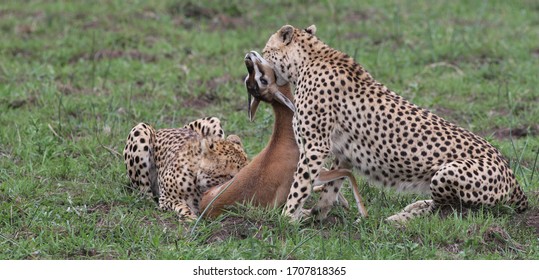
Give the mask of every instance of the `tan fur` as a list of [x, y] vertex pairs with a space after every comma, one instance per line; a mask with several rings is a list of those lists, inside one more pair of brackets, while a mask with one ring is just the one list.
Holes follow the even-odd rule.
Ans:
[[[293, 180], [293, 174], [295, 170], [299, 156], [299, 152], [294, 137], [294, 133], [292, 129], [292, 125], [293, 112], [284, 105], [274, 100], [269, 103], [274, 111], [275, 119], [273, 133], [267, 145], [258, 155], [253, 158], [249, 164], [240, 170], [233, 180], [232, 184], [214, 201], [210, 208], [206, 210], [205, 216], [210, 217], [215, 217], [221, 214], [223, 210], [226, 206], [233, 205], [239, 202], [251, 201], [255, 206], [270, 207], [274, 207], [282, 205], [286, 200], [291, 185]], [[214, 187], [209, 190], [203, 195], [200, 208], [202, 212], [228, 182], [220, 186]], [[287, 84], [277, 89], [292, 101], [293, 99], [289, 84]]]

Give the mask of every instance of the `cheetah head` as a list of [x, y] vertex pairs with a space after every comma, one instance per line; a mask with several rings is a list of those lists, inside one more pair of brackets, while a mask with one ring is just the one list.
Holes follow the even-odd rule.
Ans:
[[[252, 51], [245, 55], [245, 64], [248, 71], [248, 75], [245, 79], [245, 84], [248, 94], [248, 110], [249, 118], [252, 122], [260, 101], [271, 103], [275, 101], [284, 105], [294, 112], [295, 112], [295, 107], [292, 101], [282, 93], [279, 90], [279, 86], [283, 86], [288, 85], [288, 81], [281, 85], [278, 85], [277, 81], [277, 77], [271, 65], [255, 51]], [[253, 99], [251, 102], [251, 96]]]
[[320, 41], [314, 36], [316, 32], [316, 26], [314, 25], [304, 29], [299, 29], [289, 25], [285, 25], [270, 37], [263, 50], [263, 56], [273, 67], [277, 73], [277, 84], [281, 85], [288, 81], [294, 83], [297, 77], [295, 76], [297, 64], [302, 62], [304, 57], [309, 54], [305, 47], [307, 44], [316, 44]]
[[244, 166], [248, 164], [248, 160], [240, 139], [237, 135], [230, 135], [225, 139], [214, 137], [209, 137], [201, 139], [201, 154], [202, 154], [197, 175], [197, 184], [201, 189], [202, 193], [209, 188], [223, 183], [233, 178]]

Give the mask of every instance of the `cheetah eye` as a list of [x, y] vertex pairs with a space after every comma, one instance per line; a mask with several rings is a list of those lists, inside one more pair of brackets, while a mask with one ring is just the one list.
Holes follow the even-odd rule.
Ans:
[[260, 78], [260, 81], [262, 85], [268, 85], [268, 81], [266, 79], [262, 78]]

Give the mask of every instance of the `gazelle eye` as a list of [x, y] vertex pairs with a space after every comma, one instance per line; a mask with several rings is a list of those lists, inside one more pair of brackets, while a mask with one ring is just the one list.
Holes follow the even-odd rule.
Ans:
[[266, 79], [262, 78], [260, 78], [260, 81], [262, 85], [268, 85], [268, 83]]

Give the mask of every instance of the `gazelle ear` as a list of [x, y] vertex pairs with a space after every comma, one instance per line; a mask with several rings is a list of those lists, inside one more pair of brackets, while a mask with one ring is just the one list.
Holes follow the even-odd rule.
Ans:
[[306, 32], [312, 35], [315, 35], [316, 31], [317, 30], [315, 25], [314, 24], [304, 29]]
[[290, 100], [283, 94], [281, 92], [277, 91], [274, 96], [277, 101], [282, 104], [289, 108], [292, 112], [295, 112], [296, 110], [294, 103]]
[[294, 34], [294, 27], [290, 25], [284, 25], [279, 31], [279, 35], [284, 44], [287, 45], [292, 41]]

